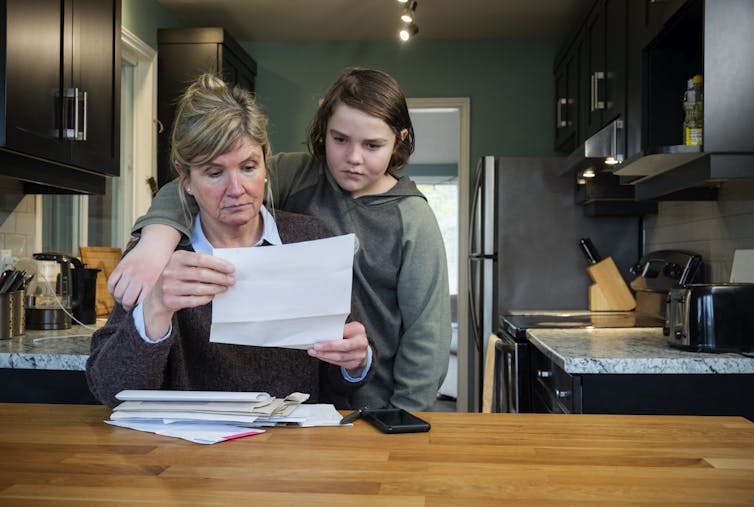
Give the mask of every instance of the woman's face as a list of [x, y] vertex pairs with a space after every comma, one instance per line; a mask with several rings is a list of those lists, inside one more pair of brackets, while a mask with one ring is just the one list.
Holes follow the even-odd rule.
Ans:
[[259, 212], [264, 196], [266, 169], [262, 148], [250, 139], [244, 138], [235, 144], [231, 150], [202, 165], [192, 166], [188, 177], [184, 182], [184, 189], [194, 197], [198, 203], [203, 230], [212, 243], [212, 236], [216, 237], [221, 234], [229, 233], [235, 236], [241, 231], [256, 231], [261, 224], [259, 220]]
[[[396, 180], [386, 172], [395, 147], [396, 138], [390, 126], [381, 119], [370, 115], [362, 111], [340, 103], [334, 109], [327, 126], [325, 150], [328, 167], [339, 186], [354, 197], [384, 193], [395, 185]], [[402, 131], [400, 136], [404, 139], [408, 131]]]

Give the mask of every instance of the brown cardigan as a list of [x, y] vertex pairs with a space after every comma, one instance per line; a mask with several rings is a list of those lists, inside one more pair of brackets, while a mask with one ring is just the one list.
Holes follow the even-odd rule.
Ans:
[[[180, 310], [173, 315], [171, 336], [159, 343], [147, 343], [140, 336], [133, 323], [132, 312], [128, 312], [119, 304], [115, 307], [106, 324], [94, 333], [86, 369], [86, 377], [92, 394], [102, 403], [112, 407], [119, 404], [114, 395], [124, 389], [218, 390], [227, 391], [263, 391], [277, 397], [283, 397], [295, 391], [311, 394], [310, 403], [333, 403], [337, 408], [350, 409], [349, 395], [363, 385], [373, 373], [373, 367], [365, 379], [357, 383], [348, 382], [343, 378], [340, 367], [312, 358], [303, 350], [210, 343], [209, 338], [212, 312], [211, 303], [200, 307]], [[276, 210], [276, 224], [283, 243], [291, 243], [333, 236], [316, 218]], [[360, 320], [352, 314], [348, 320]]]

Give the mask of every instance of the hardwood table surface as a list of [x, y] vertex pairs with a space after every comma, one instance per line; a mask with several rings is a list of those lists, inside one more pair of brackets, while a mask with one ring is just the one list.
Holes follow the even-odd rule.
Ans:
[[76, 405], [0, 404], [0, 506], [78, 505], [204, 505], [449, 506], [474, 505], [754, 505], [754, 423], [739, 417], [448, 413], [418, 413], [433, 425], [429, 433], [386, 435], [359, 419], [352, 427], [275, 427], [259, 435], [208, 445], [107, 425], [110, 410], [102, 406]]

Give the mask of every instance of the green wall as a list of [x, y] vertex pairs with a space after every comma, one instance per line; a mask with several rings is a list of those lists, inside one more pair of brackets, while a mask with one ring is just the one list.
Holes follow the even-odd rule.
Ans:
[[154, 0], [121, 0], [121, 21], [123, 26], [153, 48], [157, 49], [157, 28], [174, 28], [183, 26], [179, 20]]
[[[444, 41], [422, 40], [420, 36], [411, 42], [385, 41], [297, 43], [239, 41], [258, 63], [257, 98], [270, 118], [271, 141], [275, 151], [296, 151], [305, 149], [303, 142], [318, 100], [346, 66], [366, 66], [380, 68], [392, 74], [410, 98], [451, 97], [469, 97], [471, 102], [471, 165], [480, 155], [539, 156], [554, 155], [553, 144], [553, 84], [552, 63], [560, 42], [552, 39], [501, 39]], [[156, 49], [157, 28], [185, 26], [154, 0], [122, 0], [122, 25]]]
[[380, 68], [392, 74], [397, 79], [407, 96], [413, 98], [444, 97], [469, 97], [471, 102], [471, 162], [483, 154], [522, 156], [553, 155], [553, 86], [552, 63], [559, 42], [550, 39], [455, 41], [424, 41], [419, 38], [407, 44], [397, 42], [338, 42], [304, 43], [252, 42], [242, 43], [258, 64], [257, 96], [270, 118], [271, 140], [276, 151], [302, 150], [307, 126], [313, 114], [318, 100], [332, 81], [348, 66], [364, 66]]

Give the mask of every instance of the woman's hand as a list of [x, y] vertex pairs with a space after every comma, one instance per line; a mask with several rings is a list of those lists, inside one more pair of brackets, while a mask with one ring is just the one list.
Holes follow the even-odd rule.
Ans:
[[168, 225], [154, 224], [144, 227], [139, 241], [121, 260], [111, 274], [108, 280], [107, 288], [114, 298], [118, 302], [128, 311], [142, 300], [155, 284], [172, 255], [180, 239], [180, 233]]
[[308, 354], [323, 361], [345, 368], [354, 377], [359, 377], [367, 361], [369, 344], [364, 326], [358, 322], [352, 322], [345, 324], [342, 340], [338, 340], [318, 342], [311, 346], [308, 350]]
[[151, 291], [147, 293], [144, 303], [144, 314], [147, 336], [154, 339], [159, 339], [167, 333], [173, 313], [185, 308], [197, 307], [208, 303], [218, 294], [225, 291], [234, 284], [233, 272], [236, 270], [230, 262], [207, 254], [179, 250], [174, 252]]

